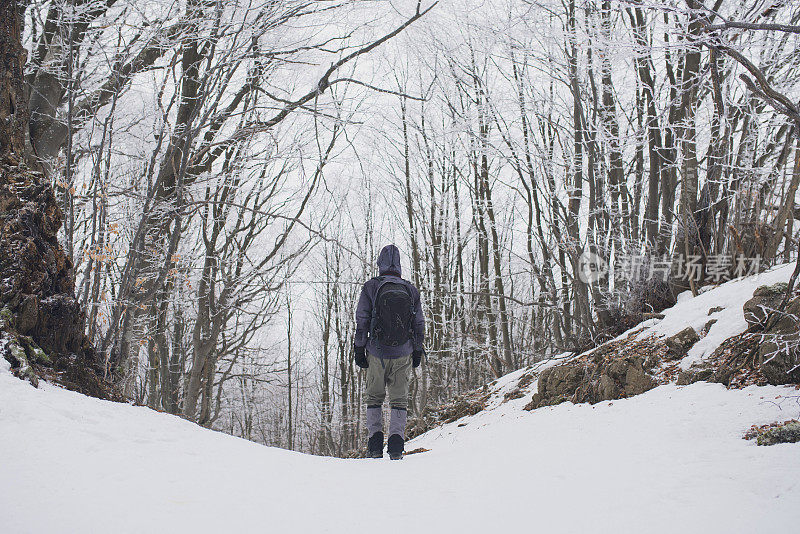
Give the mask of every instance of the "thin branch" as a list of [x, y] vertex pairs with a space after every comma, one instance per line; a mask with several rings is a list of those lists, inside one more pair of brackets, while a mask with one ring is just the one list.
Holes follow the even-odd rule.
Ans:
[[724, 21], [726, 22], [705, 26], [704, 31], [708, 32], [733, 28], [742, 29], [764, 31], [777, 31], [791, 33], [800, 33], [800, 26], [783, 24], [761, 23], [757, 23], [730, 21]]
[[372, 90], [418, 101], [427, 101], [425, 97], [416, 96], [405, 93], [377, 87], [352, 78], [339, 78], [330, 82], [328, 86], [332, 86], [337, 83], [342, 82], [349, 82], [366, 87]]

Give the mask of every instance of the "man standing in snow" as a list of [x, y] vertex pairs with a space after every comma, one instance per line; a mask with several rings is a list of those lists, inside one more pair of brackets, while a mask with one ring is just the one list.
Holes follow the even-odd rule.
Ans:
[[365, 400], [367, 406], [368, 452], [370, 457], [379, 458], [383, 457], [383, 414], [382, 407], [388, 387], [390, 410], [389, 437], [387, 444], [387, 451], [391, 459], [402, 459], [404, 445], [408, 400], [408, 385], [410, 368], [419, 366], [422, 361], [425, 324], [418, 288], [401, 277], [400, 255], [396, 246], [389, 244], [382, 249], [377, 260], [380, 275], [367, 281], [362, 288], [356, 311], [356, 328], [354, 344], [355, 364], [367, 370]]

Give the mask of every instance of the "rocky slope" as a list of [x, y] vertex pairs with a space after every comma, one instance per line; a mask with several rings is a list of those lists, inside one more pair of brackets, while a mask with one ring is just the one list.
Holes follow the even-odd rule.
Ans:
[[737, 388], [753, 385], [800, 384], [800, 293], [796, 292], [783, 313], [766, 323], [783, 296], [793, 265], [784, 265], [765, 273], [707, 288], [696, 298], [687, 293], [680, 296], [678, 304], [664, 311], [660, 317], [646, 321], [608, 342], [578, 355], [567, 354], [511, 374], [483, 388], [462, 396], [415, 419], [410, 430], [412, 436], [515, 399], [527, 398], [524, 409], [528, 411], [565, 402], [594, 404], [639, 395], [662, 384], [674, 383], [684, 385], [700, 381], [714, 382]]

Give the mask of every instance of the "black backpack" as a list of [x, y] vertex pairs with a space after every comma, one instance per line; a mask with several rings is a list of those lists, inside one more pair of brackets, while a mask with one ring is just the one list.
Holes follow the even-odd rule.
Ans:
[[404, 284], [388, 281], [384, 281], [378, 288], [373, 308], [370, 332], [370, 337], [384, 346], [395, 347], [403, 345], [413, 337], [412, 325], [415, 314], [413, 299], [410, 289]]

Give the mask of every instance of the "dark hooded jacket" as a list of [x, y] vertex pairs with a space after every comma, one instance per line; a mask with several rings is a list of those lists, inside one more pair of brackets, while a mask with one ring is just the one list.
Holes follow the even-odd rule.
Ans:
[[[371, 279], [364, 284], [359, 299], [356, 310], [356, 321], [355, 346], [360, 347], [366, 346], [367, 351], [374, 356], [381, 358], [395, 358], [408, 355], [417, 350], [422, 350], [424, 342], [425, 328], [425, 322], [418, 289], [411, 283], [401, 278], [400, 254], [396, 246], [390, 244], [384, 247], [380, 252], [377, 262], [380, 276]], [[369, 338], [369, 332], [373, 308], [379, 287], [385, 281], [403, 284], [410, 290], [415, 310], [414, 321], [412, 328], [414, 334], [413, 338], [404, 344], [396, 347], [388, 347], [380, 345], [377, 341]]]

